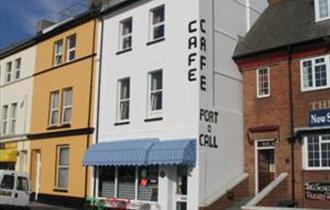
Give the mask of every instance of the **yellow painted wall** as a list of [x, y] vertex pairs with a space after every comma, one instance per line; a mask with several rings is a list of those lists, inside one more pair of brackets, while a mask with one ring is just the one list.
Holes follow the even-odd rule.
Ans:
[[[87, 136], [75, 136], [71, 137], [68, 137], [38, 140], [34, 140], [30, 150], [40, 150], [41, 154], [41, 165], [40, 188], [40, 193], [52, 194], [56, 195], [78, 197], [84, 197], [85, 187], [85, 168], [82, 166], [83, 156], [86, 149]], [[68, 193], [58, 192], [54, 192], [55, 187], [56, 171], [56, 153], [58, 145], [68, 145], [70, 149], [69, 150], [69, 165], [68, 188]], [[89, 187], [89, 179], [86, 186]], [[36, 191], [33, 188], [32, 191]]]
[[[36, 66], [33, 89], [31, 125], [31, 134], [37, 134], [51, 132], [60, 132], [62, 131], [89, 127], [88, 121], [91, 81], [95, 81], [92, 73], [93, 61], [95, 65], [95, 57], [93, 57], [97, 40], [94, 40], [94, 28], [96, 20], [91, 21], [75, 27], [60, 34], [43, 41], [37, 44], [36, 61]], [[85, 169], [82, 165], [83, 156], [86, 150], [87, 134], [82, 135], [50, 138], [45, 138], [31, 141], [31, 151], [38, 149], [41, 151], [41, 175], [40, 194], [56, 195], [78, 197], [84, 197], [85, 189]], [[56, 128], [49, 129], [48, 125], [49, 119], [49, 114], [50, 92], [57, 90], [62, 90], [69, 87], [73, 87], [72, 109], [71, 126], [64, 128]], [[69, 176], [67, 193], [59, 192], [54, 192], [55, 186], [56, 150], [56, 146], [63, 144], [70, 145]], [[67, 37], [76, 33], [76, 59], [67, 64], [65, 53], [63, 59], [64, 63], [55, 67], [53, 66], [54, 52], [54, 43], [62, 38], [64, 43]], [[90, 110], [93, 111], [93, 104], [94, 94], [92, 94], [92, 106]], [[95, 84], [92, 85], [93, 93], [95, 92]], [[66, 50], [66, 43], [63, 48]], [[92, 112], [90, 119], [93, 119]], [[60, 119], [58, 126], [61, 126]], [[94, 64], [94, 74], [96, 67]], [[33, 173], [33, 168], [29, 170]], [[35, 177], [31, 177], [33, 182]]]

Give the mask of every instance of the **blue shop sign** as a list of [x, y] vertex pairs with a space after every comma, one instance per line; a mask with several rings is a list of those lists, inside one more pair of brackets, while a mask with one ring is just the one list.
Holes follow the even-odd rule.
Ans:
[[330, 126], [330, 109], [326, 109], [322, 110], [315, 110], [310, 112], [309, 119], [309, 126], [312, 127]]

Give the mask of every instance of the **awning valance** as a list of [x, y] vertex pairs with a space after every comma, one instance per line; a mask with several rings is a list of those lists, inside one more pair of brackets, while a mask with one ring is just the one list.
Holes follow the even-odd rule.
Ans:
[[125, 140], [109, 142], [96, 144], [92, 145], [85, 154], [83, 165], [88, 166], [122, 166], [143, 165], [147, 165], [147, 154], [149, 150], [154, 143], [159, 140], [155, 139], [142, 139], [140, 140]]
[[184, 140], [176, 140], [164, 141], [156, 142], [152, 147], [149, 152], [148, 159], [148, 164], [153, 165], [195, 165], [196, 161], [196, 140], [192, 139], [186, 139]]
[[144, 139], [140, 140], [125, 140], [102, 143], [93, 145], [86, 151], [83, 163], [86, 166], [123, 166], [156, 165], [195, 165], [196, 161], [196, 140], [192, 139], [179, 140], [161, 141], [154, 139]]

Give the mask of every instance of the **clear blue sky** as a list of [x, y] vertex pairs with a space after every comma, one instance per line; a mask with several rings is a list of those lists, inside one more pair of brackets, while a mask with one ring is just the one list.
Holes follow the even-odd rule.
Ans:
[[28, 38], [32, 36], [36, 33], [36, 21], [40, 19], [49, 19], [54, 21], [58, 21], [60, 17], [59, 12], [67, 8], [72, 5], [78, 4], [73, 9], [74, 11], [86, 9], [81, 5], [87, 5], [86, 0], [0, 0], [0, 49], [8, 46], [14, 43]]

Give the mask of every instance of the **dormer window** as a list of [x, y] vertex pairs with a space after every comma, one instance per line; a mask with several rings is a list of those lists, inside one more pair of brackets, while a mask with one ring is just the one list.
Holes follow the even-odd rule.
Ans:
[[330, 19], [330, 0], [315, 0], [315, 8], [316, 22], [317, 22]]

